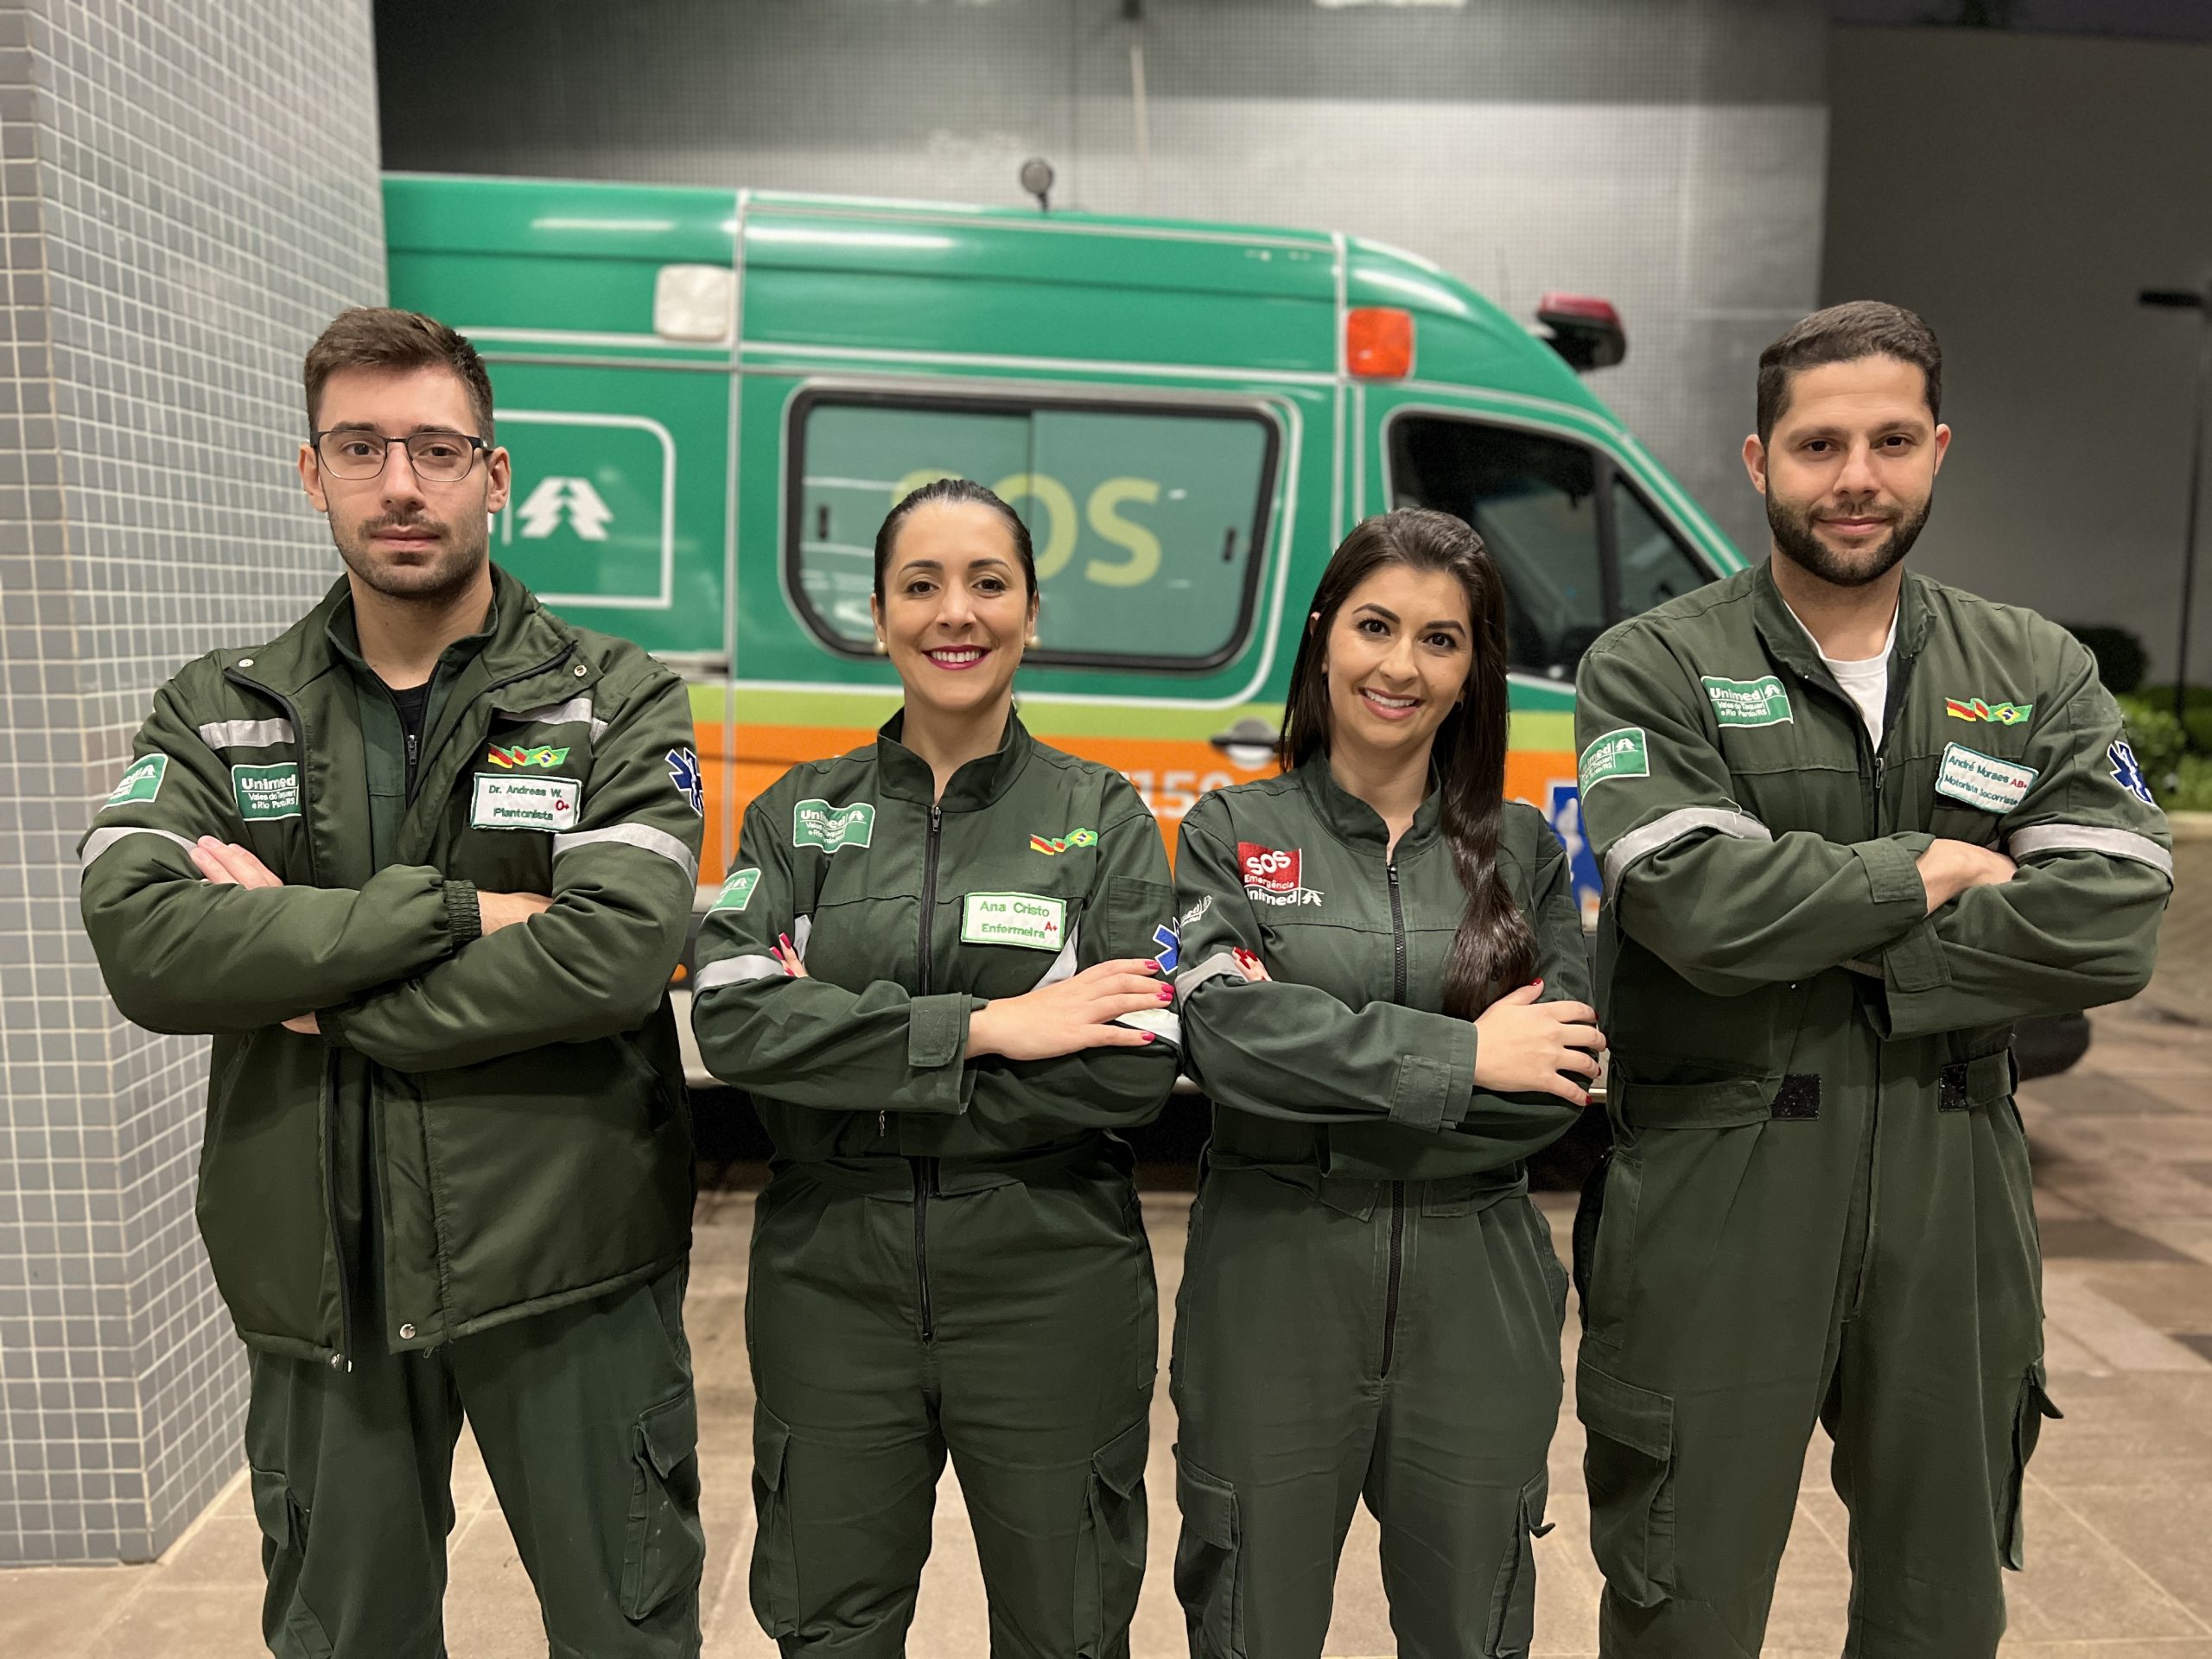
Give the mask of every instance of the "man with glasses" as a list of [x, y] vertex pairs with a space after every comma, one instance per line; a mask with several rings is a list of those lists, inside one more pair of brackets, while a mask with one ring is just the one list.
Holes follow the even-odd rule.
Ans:
[[453, 1447], [469, 1421], [560, 1656], [696, 1656], [702, 1558], [694, 1395], [680, 1317], [692, 1194], [690, 1133], [665, 982], [681, 950], [695, 887], [702, 810], [687, 693], [679, 679], [631, 644], [564, 625], [488, 558], [488, 518], [507, 502], [510, 457], [494, 444], [490, 381], [469, 343], [427, 316], [360, 308], [338, 317], [307, 355], [302, 486], [328, 521], [346, 574], [305, 619], [269, 645], [212, 651], [162, 687], [125, 769], [81, 846], [83, 916], [118, 1005], [144, 1027], [215, 1036], [197, 1211], [217, 1281], [251, 1355], [246, 1449], [268, 1580], [264, 1633], [276, 1656], [440, 1659]]

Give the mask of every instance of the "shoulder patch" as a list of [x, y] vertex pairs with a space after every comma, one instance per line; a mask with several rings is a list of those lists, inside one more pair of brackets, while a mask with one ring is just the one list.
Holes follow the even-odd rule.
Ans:
[[149, 804], [156, 800], [164, 780], [169, 757], [162, 753], [152, 753], [138, 759], [127, 767], [99, 810], [126, 804]]
[[1595, 738], [1583, 751], [1579, 766], [1579, 788], [1585, 795], [1599, 783], [1617, 779], [1649, 776], [1647, 734], [1643, 728], [1623, 728]]
[[725, 881], [719, 894], [709, 907], [713, 910], [734, 910], [741, 912], [747, 908], [759, 882], [761, 872], [757, 867], [734, 871]]
[[2107, 756], [2114, 781], [2145, 804], [2155, 804], [2154, 797], [2145, 773], [2129, 743], [2123, 739], [2115, 741], [2107, 748]]
[[1723, 727], [1760, 727], [1794, 722], [1794, 715], [1786, 692], [1777, 676], [1770, 675], [1756, 680], [1742, 681], [1712, 676], [1703, 677], [1701, 683], [1712, 703], [1718, 724]]
[[794, 806], [791, 839], [794, 848], [818, 847], [830, 855], [846, 846], [867, 848], [871, 844], [875, 807], [870, 803], [855, 803], [842, 808], [832, 808], [826, 800], [817, 798], [800, 801]]
[[664, 756], [670, 776], [677, 790], [695, 813], [703, 816], [703, 777], [696, 751], [689, 747], [668, 750]]

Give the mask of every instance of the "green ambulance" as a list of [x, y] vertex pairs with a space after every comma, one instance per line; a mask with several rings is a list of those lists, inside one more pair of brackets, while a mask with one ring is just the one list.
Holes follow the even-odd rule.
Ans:
[[1582, 837], [1573, 756], [1573, 676], [1582, 650], [1613, 622], [1744, 567], [1726, 537], [1585, 385], [1579, 372], [1619, 360], [1625, 338], [1610, 305], [1547, 296], [1533, 333], [1459, 279], [1413, 254], [1337, 232], [696, 188], [391, 174], [384, 186], [391, 303], [433, 314], [472, 338], [489, 364], [515, 487], [493, 531], [493, 555], [569, 620], [635, 639], [690, 679], [707, 809], [702, 899], [723, 878], [746, 804], [791, 765], [855, 747], [898, 706], [896, 675], [874, 652], [868, 609], [873, 532], [897, 498], [928, 477], [957, 473], [991, 485], [1033, 527], [1044, 607], [1020, 680], [1023, 720], [1041, 741], [1123, 771], [1174, 839], [1183, 814], [1205, 790], [1268, 773], [1304, 603], [1336, 543], [1362, 517], [1404, 505], [1454, 512], [1482, 533], [1508, 583], [1512, 712], [1507, 791], [1544, 810], [1568, 847], [1586, 923], [1594, 923], [1600, 879]]

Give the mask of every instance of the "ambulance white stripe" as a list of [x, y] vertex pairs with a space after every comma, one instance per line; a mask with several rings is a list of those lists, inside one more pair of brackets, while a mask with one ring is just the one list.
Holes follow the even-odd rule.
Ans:
[[653, 853], [675, 862], [686, 872], [687, 880], [696, 882], [697, 861], [682, 840], [651, 826], [626, 823], [601, 830], [557, 834], [553, 838], [552, 856], [556, 860], [565, 855], [593, 845], [620, 843]]
[[1771, 842], [1772, 832], [1758, 820], [1740, 812], [1721, 808], [1700, 807], [1678, 810], [1625, 835], [1617, 841], [1606, 856], [1604, 870], [1605, 886], [1609, 893], [1616, 893], [1626, 871], [1634, 862], [1700, 830], [1711, 830], [1736, 838]]
[[296, 728], [289, 719], [281, 717], [259, 720], [240, 720], [207, 723], [198, 727], [198, 735], [211, 749], [267, 747], [296, 742]]
[[80, 858], [80, 870], [86, 868], [100, 855], [124, 838], [136, 835], [152, 835], [172, 842], [189, 854], [194, 843], [183, 836], [167, 830], [147, 826], [114, 826], [97, 830], [86, 839]]
[[2174, 877], [2171, 855], [2147, 836], [2112, 827], [2067, 824], [2044, 824], [2021, 830], [2008, 838], [2008, 853], [2016, 861], [2039, 854], [2065, 851], [2096, 852], [2142, 862], [2159, 870], [2171, 882]]

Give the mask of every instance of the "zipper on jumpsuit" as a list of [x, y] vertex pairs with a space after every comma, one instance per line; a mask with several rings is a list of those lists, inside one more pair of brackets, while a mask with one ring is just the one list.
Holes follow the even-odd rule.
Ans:
[[[1884, 814], [1882, 791], [1885, 772], [1885, 750], [1904, 701], [1904, 691], [1913, 659], [1900, 655], [1893, 657], [1885, 699], [1882, 734], [1878, 741], [1868, 736], [1858, 704], [1835, 687], [1831, 688], [1847, 707], [1859, 753], [1868, 760], [1860, 768], [1865, 781], [1866, 831], [1869, 840], [1881, 836]], [[1856, 1317], [1865, 1292], [1866, 1268], [1873, 1252], [1872, 1233], [1878, 1170], [1877, 1152], [1882, 1100], [1881, 1082], [1878, 1075], [1864, 1135], [1862, 1169], [1865, 1196], [1865, 1224], [1857, 1262], [1853, 1266], [1852, 1291], [1846, 1319]]]
[[[1393, 1362], [1402, 1280], [1407, 1183], [1402, 1179], [1391, 1182], [1391, 1214], [1385, 1301], [1383, 1339], [1379, 1375], [1387, 1378]], [[1393, 858], [1386, 866], [1393, 932], [1393, 1001], [1403, 1003], [1408, 988], [1408, 949], [1402, 914], [1399, 874]]]
[[[938, 1190], [938, 1160], [925, 1156], [911, 1160], [912, 1170], [916, 1269], [921, 1338], [925, 1344], [934, 1341], [934, 1325], [927, 1267], [927, 1201]], [[918, 995], [930, 995], [932, 981], [931, 932], [935, 904], [942, 821], [942, 807], [934, 804], [931, 806], [921, 895], [918, 963]], [[886, 1114], [879, 1112], [880, 1129]]]
[[[350, 1372], [353, 1369], [350, 1279], [336, 1206], [336, 1120], [340, 1056], [334, 1048], [326, 1056], [321, 1108], [326, 1219], [339, 1281], [340, 1346], [330, 1357], [331, 1368]], [[306, 729], [293, 701], [234, 670], [225, 671], [226, 678], [266, 696], [283, 709], [300, 744], [301, 760], [297, 772], [302, 831], [310, 885], [321, 886], [314, 836], [309, 769], [306, 764], [303, 734]]]

